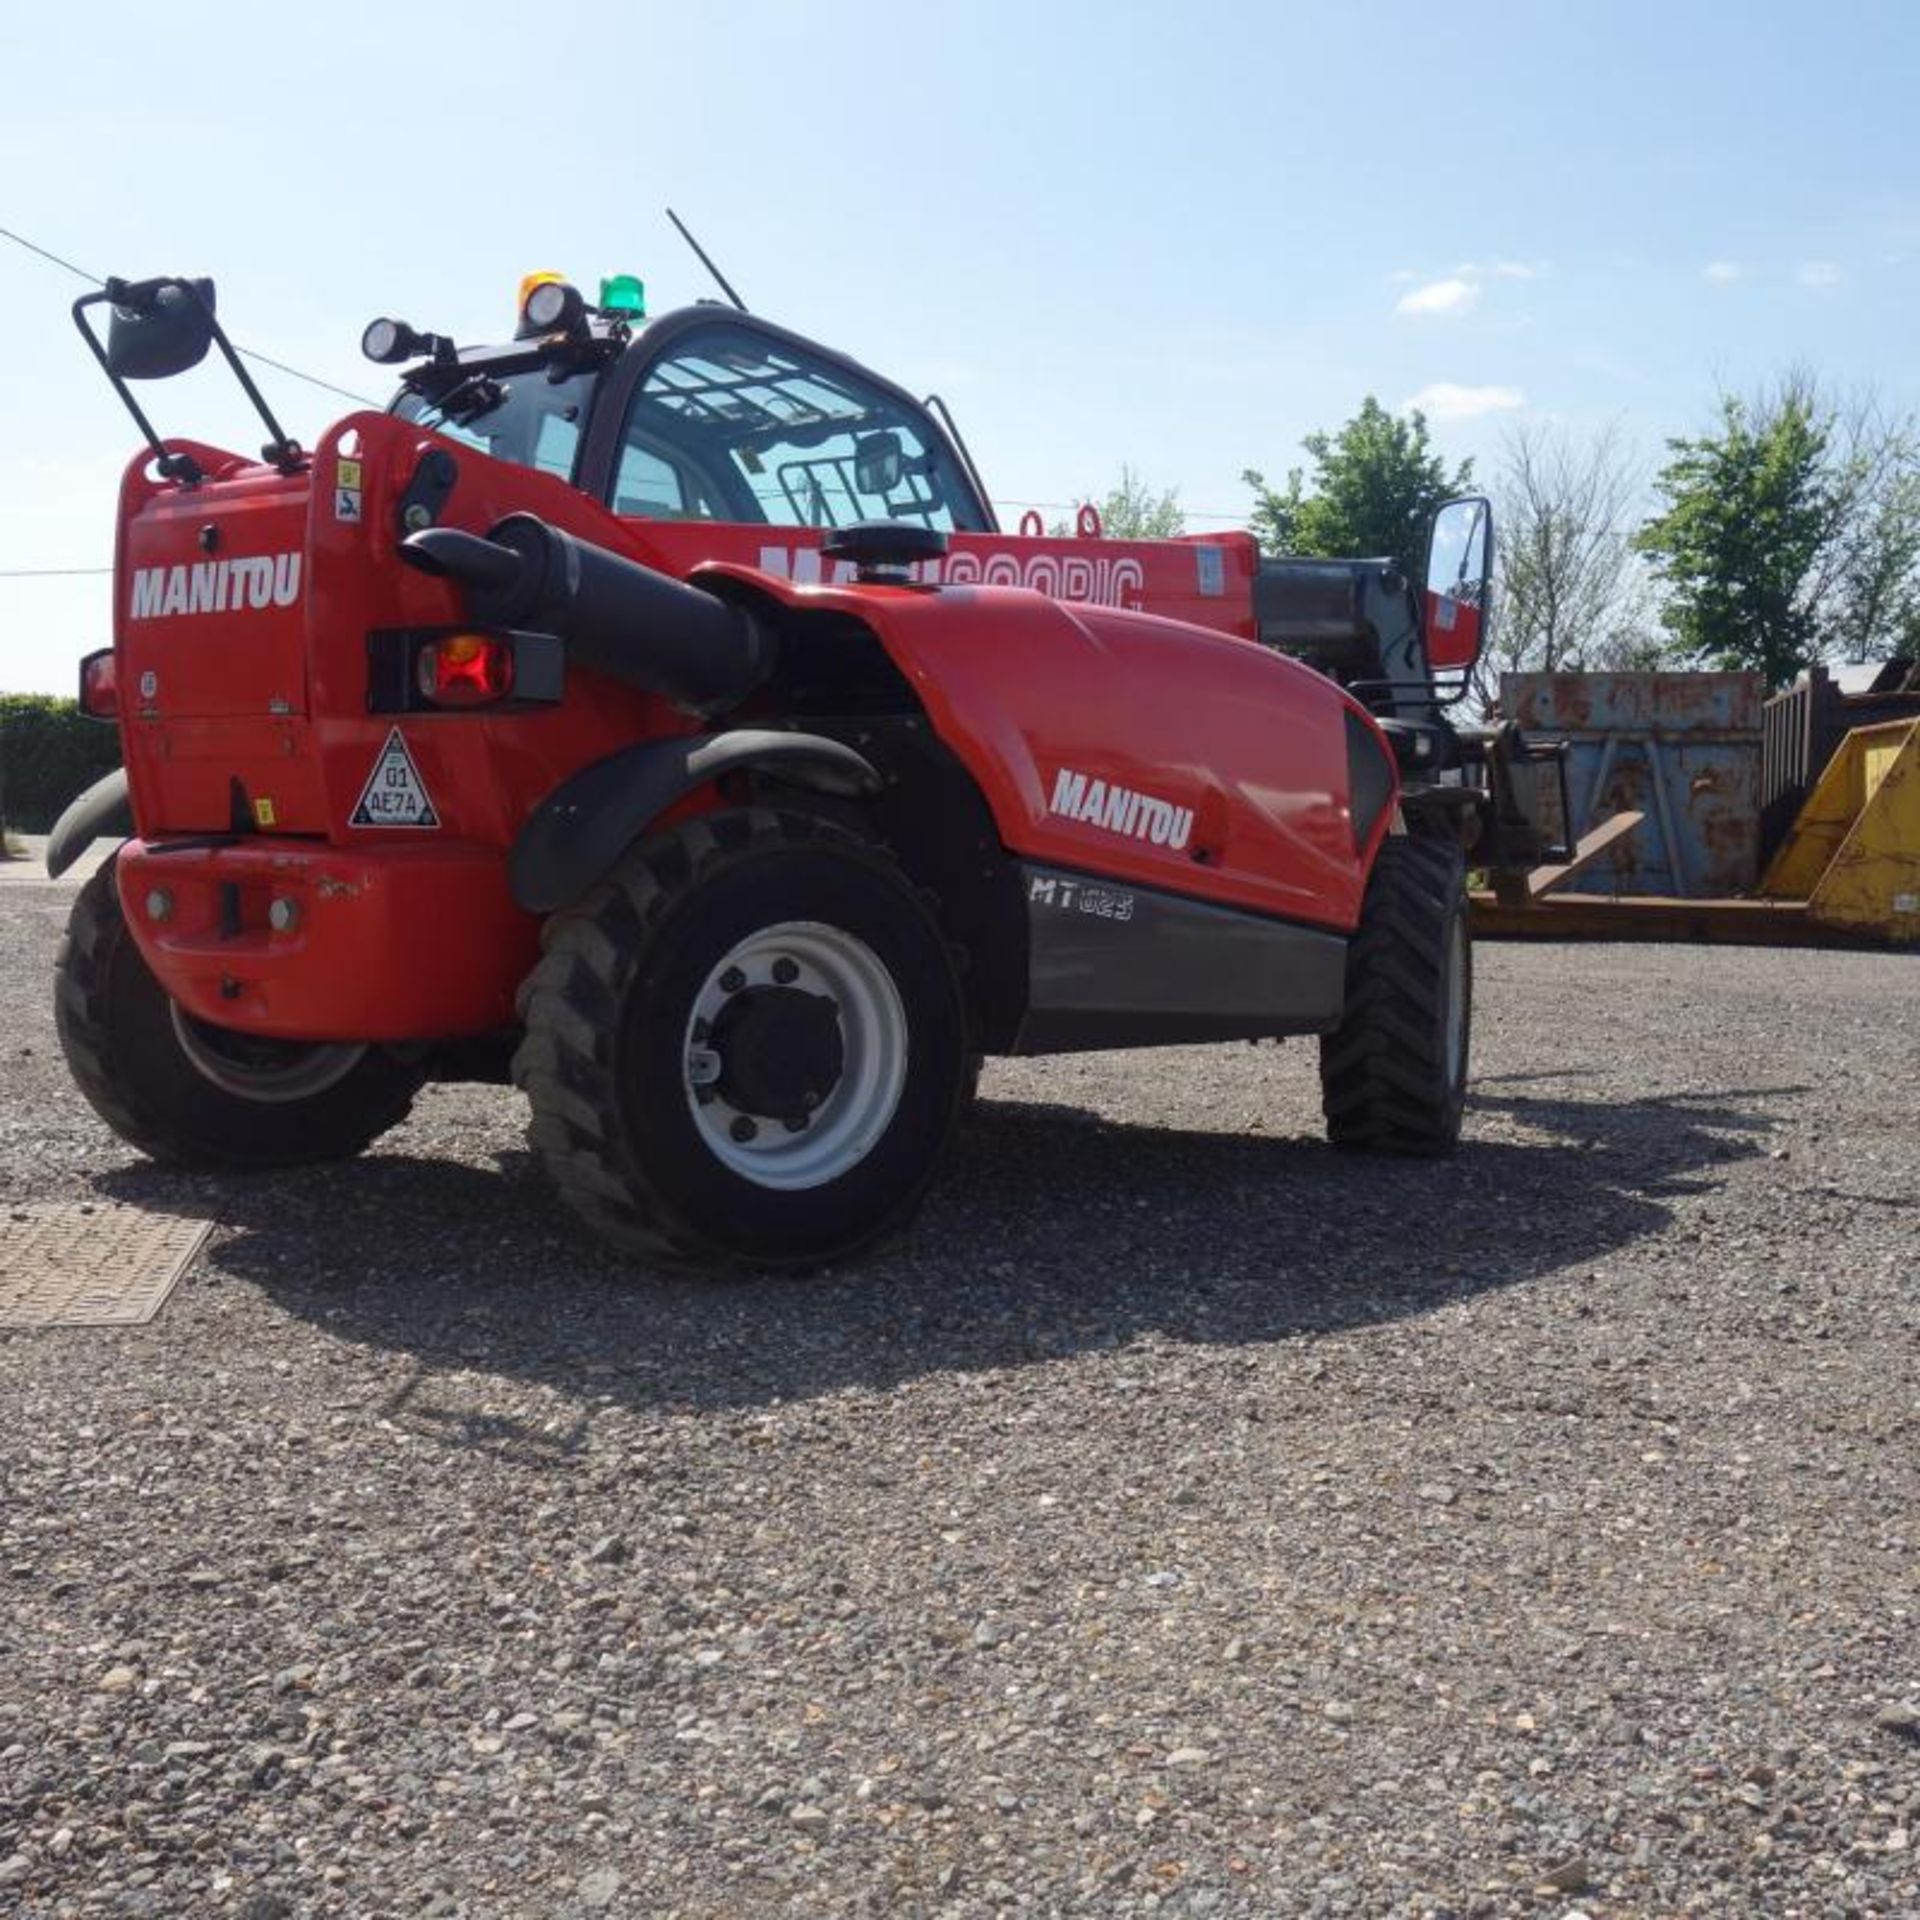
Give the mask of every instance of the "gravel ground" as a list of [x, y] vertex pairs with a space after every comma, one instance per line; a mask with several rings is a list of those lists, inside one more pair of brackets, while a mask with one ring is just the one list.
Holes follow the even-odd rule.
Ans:
[[12, 882], [0, 899], [0, 1200], [103, 1197], [220, 1214], [217, 1239], [149, 1329], [0, 1334], [0, 1910], [50, 1916], [997, 1914], [1894, 1916], [1920, 1913], [1920, 1465], [1920, 957], [1630, 949], [1483, 949], [1476, 1101], [1465, 1151], [1446, 1165], [1363, 1164], [1319, 1143], [1311, 1049], [1228, 1049], [1002, 1064], [912, 1237], [860, 1268], [801, 1282], [701, 1285], [620, 1267], [575, 1234], [540, 1188], [506, 1092], [436, 1089], [374, 1155], [339, 1170], [207, 1185], [148, 1171], [101, 1129], [65, 1079], [45, 1003], [65, 888]]

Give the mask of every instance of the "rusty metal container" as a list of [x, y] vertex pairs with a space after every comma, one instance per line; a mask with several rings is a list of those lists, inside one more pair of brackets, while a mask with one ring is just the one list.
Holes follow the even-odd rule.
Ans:
[[1509, 674], [1502, 679], [1501, 708], [1526, 732], [1569, 743], [1567, 782], [1574, 819], [1560, 821], [1558, 797], [1549, 782], [1540, 799], [1549, 829], [1565, 828], [1569, 844], [1618, 811], [1643, 812], [1644, 823], [1568, 884], [1567, 892], [1713, 899], [1751, 891], [1759, 871], [1763, 680], [1757, 673], [1677, 673]]

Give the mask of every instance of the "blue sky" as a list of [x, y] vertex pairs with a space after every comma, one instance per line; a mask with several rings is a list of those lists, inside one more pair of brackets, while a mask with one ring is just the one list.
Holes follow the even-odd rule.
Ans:
[[[1270, 4], [780, 5], [731, 0], [560, 11], [514, 6], [159, 8], [10, 8], [0, 32], [0, 222], [97, 272], [212, 271], [235, 337], [343, 386], [384, 399], [386, 378], [356, 353], [363, 322], [386, 312], [472, 340], [504, 334], [523, 271], [641, 272], [658, 310], [711, 290], [659, 211], [677, 205], [756, 308], [949, 398], [1000, 501], [1068, 502], [1105, 489], [1124, 461], [1180, 492], [1198, 527], [1245, 513], [1244, 466], [1284, 473], [1304, 432], [1343, 420], [1369, 391], [1396, 407], [1424, 397], [1443, 447], [1489, 462], [1513, 422], [1618, 423], [1643, 454], [1705, 421], [1717, 385], [1750, 386], [1801, 360], [1842, 386], [1872, 382], [1900, 406], [1920, 406], [1914, 323], [1920, 280], [1920, 8], [1887, 4]], [[0, 571], [108, 564], [115, 479], [134, 435], [65, 319], [77, 281], [0, 242]], [[67, 690], [77, 656], [109, 637], [107, 581], [0, 578], [0, 688]], [[259, 436], [211, 368], [147, 393], [163, 428], [252, 448]], [[346, 403], [271, 374], [267, 392], [307, 439]]]

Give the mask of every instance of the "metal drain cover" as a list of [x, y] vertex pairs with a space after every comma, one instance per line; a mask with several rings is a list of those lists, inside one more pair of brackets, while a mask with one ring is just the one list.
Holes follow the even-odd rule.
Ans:
[[99, 1202], [0, 1206], [0, 1326], [29, 1327], [134, 1325], [150, 1321], [204, 1243], [213, 1222], [148, 1212], [133, 1206]]

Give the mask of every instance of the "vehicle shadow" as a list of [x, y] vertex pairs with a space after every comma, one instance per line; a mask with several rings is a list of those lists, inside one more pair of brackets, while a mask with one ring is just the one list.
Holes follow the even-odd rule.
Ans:
[[861, 1263], [801, 1278], [698, 1278], [624, 1263], [573, 1226], [524, 1152], [496, 1153], [487, 1165], [386, 1153], [296, 1174], [190, 1182], [144, 1166], [100, 1175], [101, 1191], [151, 1209], [217, 1213], [225, 1229], [202, 1260], [215, 1276], [252, 1285], [329, 1336], [413, 1356], [426, 1371], [473, 1369], [536, 1380], [575, 1396], [663, 1408], [751, 1407], [942, 1372], [1020, 1366], [1153, 1336], [1214, 1344], [1264, 1343], [1420, 1314], [1460, 1298], [1574, 1269], [1661, 1231], [1677, 1196], [1712, 1185], [1724, 1164], [1761, 1153], [1781, 1087], [1622, 1101], [1509, 1094], [1490, 1082], [1475, 1098], [1481, 1133], [1447, 1161], [1388, 1160], [1337, 1153], [1318, 1140], [1111, 1124], [1078, 1107], [999, 1099], [980, 1104], [912, 1234]]

